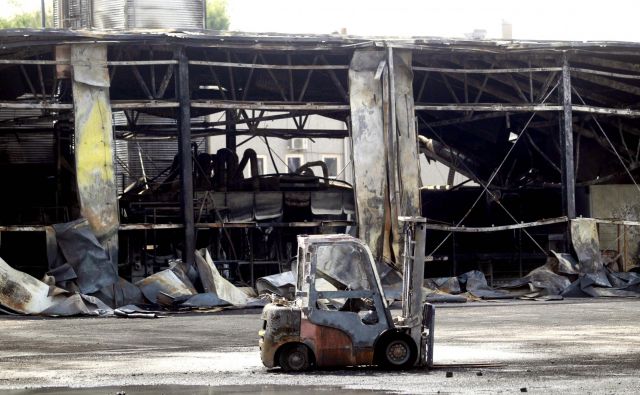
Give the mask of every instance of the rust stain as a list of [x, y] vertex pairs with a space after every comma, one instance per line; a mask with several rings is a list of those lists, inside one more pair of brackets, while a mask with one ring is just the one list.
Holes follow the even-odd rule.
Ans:
[[348, 334], [341, 330], [324, 326], [316, 325], [303, 318], [301, 322], [301, 336], [304, 342], [313, 344], [314, 348], [317, 365], [321, 367], [338, 366], [351, 366], [356, 365], [356, 358], [354, 353], [352, 340]]
[[374, 349], [372, 348], [359, 348], [361, 349], [356, 349], [356, 364], [359, 365], [373, 365]]

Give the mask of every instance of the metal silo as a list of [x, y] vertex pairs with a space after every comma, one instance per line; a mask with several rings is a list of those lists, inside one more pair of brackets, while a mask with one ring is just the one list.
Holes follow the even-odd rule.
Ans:
[[202, 29], [204, 26], [205, 8], [204, 0], [166, 0], [162, 1], [152, 0], [126, 0], [125, 13], [125, 23], [127, 29]]
[[126, 0], [92, 0], [92, 27], [96, 29], [126, 29], [125, 16], [125, 6]]
[[87, 29], [93, 28], [98, 29], [114, 29], [123, 30], [146, 29], [204, 29], [205, 11], [205, 0], [54, 0], [54, 26], [62, 28]]

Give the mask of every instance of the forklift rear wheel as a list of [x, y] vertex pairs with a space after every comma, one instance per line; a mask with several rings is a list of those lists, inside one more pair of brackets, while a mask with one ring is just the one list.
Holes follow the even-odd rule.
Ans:
[[417, 349], [412, 339], [407, 336], [395, 336], [386, 339], [382, 343], [378, 353], [379, 357], [379, 361], [378, 362], [381, 367], [389, 369], [405, 369], [411, 367], [415, 362], [417, 355]]
[[297, 372], [309, 370], [310, 365], [308, 348], [301, 344], [295, 344], [293, 345], [287, 346], [279, 353], [279, 364], [283, 371], [290, 372], [290, 371]]

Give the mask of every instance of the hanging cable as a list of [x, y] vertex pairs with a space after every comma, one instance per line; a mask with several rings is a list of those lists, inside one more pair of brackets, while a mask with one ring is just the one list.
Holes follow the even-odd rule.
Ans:
[[[459, 227], [462, 223], [470, 214], [482, 197], [487, 191], [489, 187], [514, 149], [517, 144], [526, 132], [529, 125], [537, 113], [535, 111], [529, 118], [525, 124], [525, 125], [501, 162], [491, 175], [483, 189], [472, 205], [461, 219], [457, 222], [456, 227]], [[555, 91], [561, 81], [559, 79], [554, 86], [541, 101], [543, 105], [549, 97]], [[436, 247], [428, 256], [432, 256], [448, 239], [452, 235], [451, 231]], [[545, 253], [547, 252], [543, 249]]]
[[[514, 222], [514, 223], [518, 224], [518, 221], [511, 213], [500, 201], [494, 194], [494, 193], [487, 189], [487, 192], [490, 196], [505, 212]], [[545, 254], [548, 252], [542, 247], [540, 245], [527, 230], [523, 228], [522, 230], [535, 245]], [[484, 187], [484, 183], [482, 182], [478, 176], [473, 173], [464, 162], [460, 162], [463, 167], [472, 175], [474, 176], [476, 182], [477, 182]], [[440, 135], [427, 124], [427, 126], [443, 145], [449, 147], [443, 140]], [[451, 235], [451, 232], [448, 234]], [[468, 182], [469, 180], [465, 181]]]

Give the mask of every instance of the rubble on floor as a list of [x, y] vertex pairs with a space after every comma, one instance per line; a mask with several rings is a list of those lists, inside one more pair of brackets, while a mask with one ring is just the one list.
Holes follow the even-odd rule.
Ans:
[[[560, 300], [566, 297], [640, 297], [640, 274], [633, 272], [615, 272], [612, 259], [607, 259], [609, 251], [601, 252], [595, 221], [591, 219], [579, 219], [571, 222], [572, 241], [577, 258], [570, 254], [551, 251], [546, 263], [522, 277], [497, 288], [489, 286], [483, 273], [476, 270], [467, 272], [455, 277], [430, 278], [424, 280], [423, 294], [426, 302], [437, 303], [464, 303], [468, 301], [507, 299], [543, 300], [547, 301]], [[292, 298], [295, 279], [294, 273], [287, 272], [258, 279], [257, 287], [260, 293], [273, 293], [286, 298]], [[402, 279], [399, 273], [387, 266], [379, 265], [378, 270], [385, 295], [388, 300], [401, 300]], [[338, 268], [337, 272], [342, 276], [350, 277], [349, 271]]]
[[457, 277], [430, 279], [425, 280], [427, 301], [458, 301], [456, 300], [447, 300], [447, 295], [464, 297], [471, 300], [475, 298], [488, 299], [515, 298], [535, 300], [560, 300], [566, 297], [640, 297], [640, 274], [633, 272], [616, 272], [610, 264], [614, 261], [607, 258], [608, 252], [601, 252], [597, 229], [596, 220], [583, 218], [571, 221], [571, 238], [576, 257], [570, 254], [552, 251], [545, 264], [533, 270], [522, 278], [513, 281], [497, 289], [493, 289], [488, 286], [483, 274], [478, 271], [472, 271]]
[[[293, 300], [295, 288], [295, 273], [286, 272], [260, 278], [256, 282], [256, 289], [248, 287], [236, 287], [219, 273], [207, 248], [195, 252], [196, 264], [189, 268], [179, 260], [173, 261], [169, 268], [153, 274], [133, 284], [118, 276], [108, 253], [92, 233], [85, 219], [54, 226], [56, 245], [47, 247], [56, 254], [50, 261], [50, 270], [41, 281], [25, 273], [15, 270], [0, 258], [0, 312], [11, 314], [58, 316], [84, 315], [141, 318], [156, 318], [169, 311], [216, 311], [226, 308], [262, 307], [271, 293]], [[640, 274], [633, 272], [616, 272], [607, 252], [601, 253], [595, 220], [579, 219], [571, 222], [572, 243], [576, 256], [552, 251], [546, 263], [523, 277], [497, 288], [490, 287], [483, 273], [474, 270], [455, 277], [433, 278], [424, 280], [424, 299], [429, 302], [461, 303], [469, 301], [496, 299], [560, 300], [565, 297], [640, 297]], [[402, 277], [398, 272], [385, 265], [380, 265], [379, 272], [385, 295], [390, 301], [401, 299]], [[334, 265], [332, 275], [347, 283], [358, 281], [358, 274], [340, 265]]]
[[254, 290], [235, 286], [219, 273], [208, 251], [204, 249], [196, 252], [196, 265], [187, 268], [180, 260], [174, 261], [169, 268], [153, 274], [133, 284], [119, 277], [108, 253], [91, 231], [86, 220], [82, 219], [68, 223], [55, 225], [55, 238], [48, 239], [48, 250], [55, 252], [49, 263], [51, 268], [41, 281], [30, 275], [14, 269], [0, 258], [0, 313], [51, 316], [71, 316], [78, 315], [113, 316], [135, 318], [155, 318], [161, 316], [162, 312], [211, 309], [260, 307], [267, 303], [265, 299], [258, 297]]

